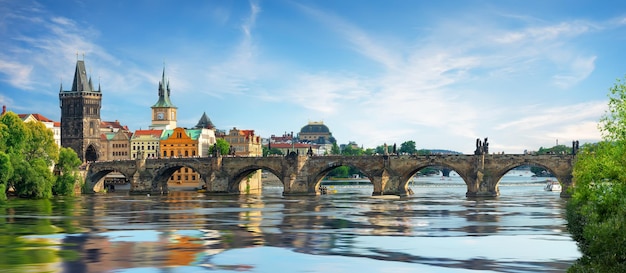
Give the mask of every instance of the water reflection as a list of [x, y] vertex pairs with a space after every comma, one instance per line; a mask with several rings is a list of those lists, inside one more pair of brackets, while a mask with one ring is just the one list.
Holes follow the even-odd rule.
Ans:
[[193, 192], [178, 192], [165, 196], [98, 195], [52, 200], [14, 200], [0, 209], [3, 215], [0, 219], [0, 264], [1, 272], [47, 271], [52, 272], [183, 272], [208, 270], [266, 272], [352, 272], [360, 270], [368, 272], [388, 272], [392, 270], [443, 272], [463, 272], [470, 269], [488, 272], [560, 272], [579, 256], [575, 245], [565, 231], [563, 218], [564, 202], [558, 195], [542, 191], [540, 187], [512, 187], [505, 190], [512, 194], [498, 198], [466, 199], [464, 187], [414, 187], [415, 197], [394, 200], [371, 198], [371, 185], [338, 187], [336, 194], [310, 197], [282, 197], [282, 188], [265, 188], [263, 195], [247, 196], [207, 196]]

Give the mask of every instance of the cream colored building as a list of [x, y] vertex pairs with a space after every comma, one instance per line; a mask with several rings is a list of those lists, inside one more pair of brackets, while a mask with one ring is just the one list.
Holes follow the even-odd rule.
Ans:
[[242, 130], [235, 128], [233, 128], [226, 134], [222, 136], [231, 146], [234, 151], [234, 156], [262, 156], [262, 152], [261, 137], [254, 134], [254, 130]]
[[132, 136], [130, 140], [130, 155], [131, 159], [154, 158], [160, 158], [159, 148], [160, 140], [163, 130], [136, 130]]

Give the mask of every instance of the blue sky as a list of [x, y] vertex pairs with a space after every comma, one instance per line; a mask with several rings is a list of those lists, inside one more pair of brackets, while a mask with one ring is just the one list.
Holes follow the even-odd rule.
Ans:
[[59, 1], [0, 0], [0, 103], [17, 113], [39, 113], [56, 120], [60, 119], [58, 93], [60, 84], [70, 89], [77, 58], [84, 59], [95, 85], [100, 83], [103, 94], [102, 120], [118, 120], [133, 130], [149, 127], [152, 106], [157, 100], [158, 85], [164, 65], [172, 91], [171, 100], [178, 108], [178, 126], [193, 127], [205, 111], [219, 129], [253, 129], [263, 137], [298, 131], [310, 121], [324, 121], [340, 144], [354, 141], [366, 148], [414, 140], [419, 148], [439, 148], [471, 153], [475, 148], [475, 139], [489, 137], [491, 152], [517, 153], [560, 144], [570, 145], [572, 141], [592, 142], [600, 139], [597, 122], [606, 109], [608, 88], [626, 74], [626, 1], [300, 1], [296, 0], [248, 1], [167, 1], [163, 0]]

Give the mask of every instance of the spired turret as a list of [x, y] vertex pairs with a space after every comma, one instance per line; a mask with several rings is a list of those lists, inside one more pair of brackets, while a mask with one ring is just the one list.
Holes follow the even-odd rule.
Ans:
[[165, 72], [165, 68], [163, 68], [162, 78], [158, 86], [158, 99], [156, 103], [152, 106], [152, 122], [150, 126], [151, 129], [173, 129], [177, 127], [176, 123], [177, 123], [176, 111], [177, 107], [173, 105], [170, 99], [171, 90], [170, 88], [169, 81], [166, 81]]

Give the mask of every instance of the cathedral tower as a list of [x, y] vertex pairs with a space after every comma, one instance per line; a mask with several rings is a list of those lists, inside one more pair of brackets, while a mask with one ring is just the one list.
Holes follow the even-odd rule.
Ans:
[[97, 91], [93, 87], [91, 79], [86, 73], [84, 60], [77, 60], [75, 73], [71, 90], [64, 91], [62, 85], [59, 94], [61, 113], [61, 146], [72, 148], [83, 162], [90, 161], [96, 161], [99, 159], [100, 147], [100, 114], [102, 95], [99, 85]]
[[177, 107], [173, 105], [170, 99], [170, 90], [169, 81], [166, 82], [165, 73], [165, 67], [163, 70], [162, 79], [159, 83], [159, 87], [158, 92], [159, 98], [155, 105], [152, 106], [152, 122], [149, 127], [152, 129], [173, 129], [177, 127], [177, 119], [176, 115]]

